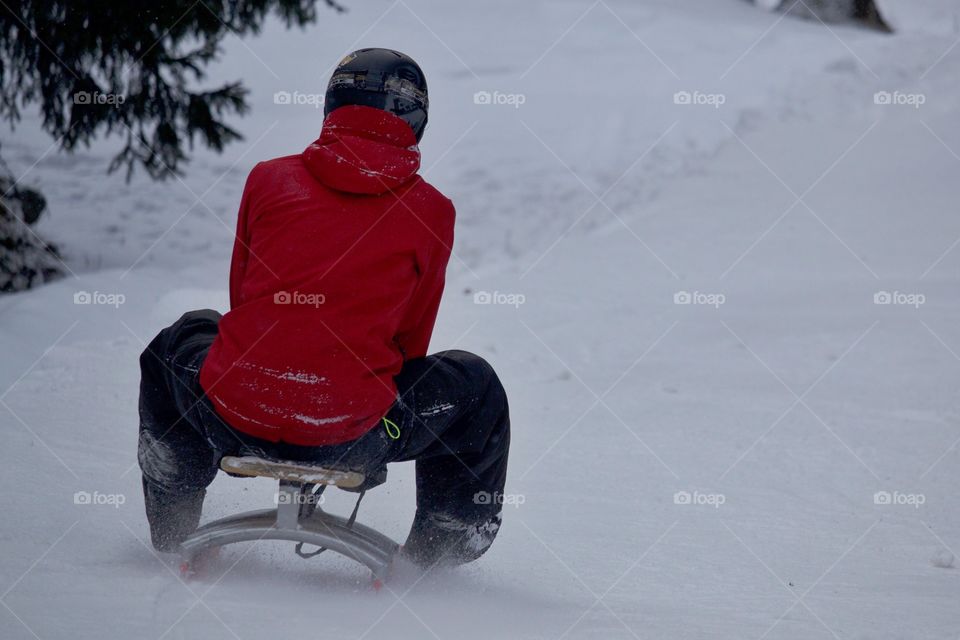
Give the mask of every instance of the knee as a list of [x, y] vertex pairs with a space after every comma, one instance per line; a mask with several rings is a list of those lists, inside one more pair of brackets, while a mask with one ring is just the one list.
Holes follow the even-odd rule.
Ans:
[[198, 331], [211, 331], [215, 333], [221, 316], [217, 311], [209, 309], [187, 311], [174, 323], [160, 331], [143, 352], [140, 357], [141, 370], [146, 371], [158, 361], [162, 363], [169, 359], [171, 353], [183, 337], [191, 335]]
[[474, 399], [483, 409], [486, 414], [499, 417], [490, 419], [498, 423], [509, 424], [502, 418], [508, 414], [508, 405], [507, 394], [499, 377], [491, 364], [478, 355], [464, 351], [448, 351], [443, 354], [444, 359], [451, 360], [460, 371], [469, 388]]
[[473, 384], [475, 388], [484, 389], [503, 394], [503, 386], [492, 365], [483, 358], [473, 353], [459, 350], [451, 350], [443, 353], [444, 358], [454, 363]]
[[162, 331], [158, 337], [165, 336], [168, 343], [174, 344], [184, 339], [198, 334], [211, 333], [216, 334], [219, 322], [222, 316], [219, 312], [211, 309], [201, 309], [186, 312], [174, 323]]
[[210, 324], [217, 325], [223, 316], [217, 311], [212, 309], [201, 309], [185, 312], [173, 326], [180, 326], [186, 324]]

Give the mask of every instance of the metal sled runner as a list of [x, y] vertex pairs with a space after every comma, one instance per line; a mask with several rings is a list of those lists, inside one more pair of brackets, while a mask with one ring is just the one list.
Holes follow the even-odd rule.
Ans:
[[[181, 543], [181, 573], [188, 574], [192, 572], [198, 559], [206, 552], [234, 542], [265, 540], [288, 540], [297, 543], [296, 553], [306, 559], [326, 550], [332, 550], [367, 566], [372, 572], [374, 589], [381, 586], [398, 545], [388, 537], [355, 521], [360, 500], [348, 519], [324, 512], [318, 504], [324, 488], [331, 485], [348, 490], [360, 488], [365, 479], [364, 474], [297, 463], [246, 456], [242, 457], [223, 457], [220, 468], [232, 475], [252, 477], [270, 477], [279, 480], [278, 508], [246, 512], [211, 522], [201, 527]], [[303, 544], [319, 547], [317, 551], [303, 552]]]

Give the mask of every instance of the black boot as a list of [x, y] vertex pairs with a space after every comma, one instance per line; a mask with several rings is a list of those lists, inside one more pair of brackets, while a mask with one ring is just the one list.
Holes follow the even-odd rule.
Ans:
[[433, 514], [422, 518], [418, 512], [407, 539], [402, 548], [402, 554], [422, 568], [429, 568], [435, 566], [450, 566], [464, 564], [475, 560], [484, 554], [491, 545], [500, 527], [502, 520], [499, 513], [482, 523], [478, 524], [467, 523], [442, 514]]
[[176, 553], [181, 542], [197, 529], [199, 522], [206, 489], [185, 494], [176, 494], [165, 491], [157, 486], [147, 482], [146, 478], [142, 478], [146, 513], [150, 528], [153, 545], [159, 552]]

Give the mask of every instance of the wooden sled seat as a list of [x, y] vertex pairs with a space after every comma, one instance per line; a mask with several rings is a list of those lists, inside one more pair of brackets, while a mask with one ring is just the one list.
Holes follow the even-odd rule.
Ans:
[[253, 456], [245, 456], [239, 457], [227, 456], [221, 459], [220, 467], [226, 472], [235, 475], [253, 477], [269, 477], [288, 482], [301, 484], [330, 485], [346, 489], [353, 489], [362, 485], [365, 479], [364, 473], [334, 469], [301, 462], [276, 460]]

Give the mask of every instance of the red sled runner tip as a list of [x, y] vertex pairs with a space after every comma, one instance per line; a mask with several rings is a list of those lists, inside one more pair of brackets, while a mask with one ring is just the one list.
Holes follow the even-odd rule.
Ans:
[[213, 548], [204, 551], [196, 555], [189, 559], [182, 560], [179, 566], [180, 576], [184, 581], [203, 576], [208, 572], [210, 568], [220, 556], [220, 548]]

